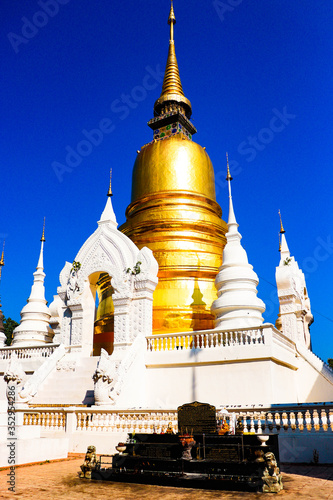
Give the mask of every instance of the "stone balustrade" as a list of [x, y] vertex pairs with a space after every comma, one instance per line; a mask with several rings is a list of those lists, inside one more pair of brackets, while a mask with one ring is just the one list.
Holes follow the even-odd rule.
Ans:
[[[301, 432], [306, 431], [310, 432], [327, 431], [333, 431], [333, 402], [331, 407], [316, 406], [287, 408], [277, 410], [249, 411], [242, 411], [236, 412], [232, 410], [228, 410], [229, 414], [235, 414], [237, 419], [241, 419], [244, 428], [244, 432], [267, 433], [271, 432], [278, 433], [285, 431], [294, 432], [296, 431]], [[223, 419], [223, 413], [218, 411], [217, 416]]]
[[[0, 349], [0, 360], [9, 360], [11, 357], [14, 351], [19, 359], [33, 359], [46, 358], [50, 357], [53, 353], [61, 344], [47, 344], [49, 345], [26, 347], [12, 347], [10, 346]], [[65, 347], [66, 352], [78, 352], [82, 349], [82, 345], [71, 345]]]
[[66, 429], [66, 416], [65, 412], [61, 410], [57, 411], [51, 411], [41, 411], [25, 412], [23, 418], [23, 425], [39, 425], [43, 429], [58, 431], [56, 430], [63, 431]]
[[[38, 425], [45, 430], [62, 431], [66, 430], [66, 423], [69, 415], [75, 415], [75, 432], [124, 432], [161, 433], [171, 423], [174, 432], [178, 432], [177, 417], [177, 410], [136, 410], [121, 411], [104, 409], [77, 408], [71, 407], [58, 409], [36, 408], [29, 410], [16, 410], [24, 412], [23, 425]], [[287, 406], [276, 409], [255, 409], [251, 410], [243, 409], [236, 410], [228, 408], [223, 410], [217, 410], [217, 420], [225, 419], [241, 419], [245, 432], [258, 433], [308, 433], [333, 433], [333, 402], [330, 407], [318, 404], [304, 406], [300, 405], [291, 408]]]
[[8, 360], [11, 358], [13, 351], [17, 355], [18, 359], [31, 359], [46, 358], [50, 357], [55, 350], [59, 347], [59, 344], [51, 344], [47, 345], [30, 347], [8, 347], [0, 349], [0, 359], [4, 360]]
[[243, 346], [265, 344], [265, 338], [264, 327], [252, 328], [241, 330], [221, 331], [223, 330], [210, 330], [200, 331], [200, 333], [190, 332], [173, 333], [147, 336], [147, 350], [152, 352], [161, 351], [171, 351], [187, 349], [201, 349], [206, 348], [211, 349], [238, 345]]
[[177, 432], [177, 411], [156, 412], [152, 411], [142, 412], [116, 412], [100, 411], [96, 412], [90, 411], [81, 411], [77, 413], [77, 431], [103, 431], [147, 433], [151, 433], [155, 432], [160, 433], [162, 430], [167, 428], [170, 422], [175, 432]]

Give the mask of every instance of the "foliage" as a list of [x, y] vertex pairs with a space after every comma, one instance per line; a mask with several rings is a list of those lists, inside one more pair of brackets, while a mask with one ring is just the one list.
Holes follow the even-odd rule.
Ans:
[[74, 261], [72, 265], [72, 267], [71, 271], [73, 271], [73, 269], [76, 273], [80, 270], [81, 266], [81, 263], [76, 261]]
[[131, 268], [127, 268], [126, 271], [127, 274], [131, 273], [132, 275], [136, 275], [140, 274], [141, 270], [141, 266], [142, 262], [138, 261], [133, 268], [133, 271]]
[[11, 317], [7, 318], [3, 317], [4, 332], [6, 336], [6, 344], [7, 346], [11, 345], [11, 344], [13, 337], [13, 333], [14, 329], [18, 326], [18, 323], [10, 318]]
[[333, 371], [333, 358], [329, 358], [327, 361], [328, 364]]

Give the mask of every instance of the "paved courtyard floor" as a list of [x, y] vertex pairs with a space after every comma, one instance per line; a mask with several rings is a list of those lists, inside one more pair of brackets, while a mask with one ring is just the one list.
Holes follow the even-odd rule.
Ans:
[[80, 480], [77, 475], [84, 456], [54, 462], [17, 467], [15, 471], [16, 492], [8, 491], [8, 469], [0, 470], [0, 498], [9, 499], [18, 499], [77, 500], [92, 499], [101, 500], [108, 500], [112, 499], [119, 500], [188, 500], [198, 499], [202, 500], [219, 499], [247, 499], [279, 497], [284, 500], [297, 499], [333, 500], [333, 466], [312, 466], [288, 465], [281, 467], [283, 475], [284, 490], [277, 495], [271, 494], [244, 492], [216, 491], [127, 484], [89, 482]]

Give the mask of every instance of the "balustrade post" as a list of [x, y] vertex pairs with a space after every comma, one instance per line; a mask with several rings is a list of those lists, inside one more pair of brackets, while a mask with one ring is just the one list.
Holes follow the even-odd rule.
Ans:
[[272, 413], [269, 412], [267, 415], [267, 419], [268, 429], [272, 432], [274, 429], [273, 421], [273, 417]]
[[309, 410], [307, 410], [305, 416], [306, 426], [308, 431], [310, 432], [312, 429], [312, 422], [311, 415]]
[[250, 431], [251, 433], [255, 433], [254, 419], [255, 417], [254, 413], [251, 413], [250, 420]]
[[74, 408], [69, 408], [65, 410], [65, 426], [66, 436], [69, 437], [77, 430], [82, 430], [78, 428], [77, 422], [78, 423], [76, 414]]
[[76, 415], [74, 407], [69, 407], [65, 409], [64, 417], [65, 423], [65, 428], [66, 438], [68, 438], [69, 442], [69, 452], [75, 451], [73, 449], [73, 434], [78, 431], [76, 430], [82, 430], [78, 428], [78, 415]]
[[263, 415], [259, 414], [257, 418], [258, 426], [257, 432], [258, 434], [262, 434], [262, 429], [261, 416]]
[[321, 417], [322, 427], [325, 432], [328, 430], [328, 421], [326, 412], [323, 408], [321, 411]]
[[318, 432], [320, 429], [319, 417], [318, 412], [319, 411], [315, 410], [313, 412], [313, 420], [315, 432], [316, 431]]
[[244, 433], [248, 432], [247, 421], [247, 416], [248, 415], [244, 414], [243, 419], [243, 431]]
[[283, 412], [282, 415], [282, 421], [284, 430], [287, 431], [289, 426], [288, 423], [288, 414], [285, 412]]
[[300, 431], [303, 431], [304, 429], [304, 419], [303, 414], [302, 412], [298, 412], [297, 415], [298, 427]]

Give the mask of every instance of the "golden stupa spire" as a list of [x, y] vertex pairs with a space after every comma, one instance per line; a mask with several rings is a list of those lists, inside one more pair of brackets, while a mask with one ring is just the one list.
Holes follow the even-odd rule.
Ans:
[[174, 41], [174, 31], [173, 27], [175, 23], [176, 25], [176, 20], [173, 7], [173, 0], [171, 0], [171, 5], [170, 12], [169, 16], [168, 23], [170, 26], [170, 42], [173, 41]]
[[43, 242], [45, 242], [45, 218], [44, 216], [43, 227], [42, 236], [40, 241]]
[[0, 262], [0, 282], [1, 280], [2, 268], [5, 264], [4, 259], [4, 251], [5, 245], [5, 241], [4, 239], [3, 246]]
[[280, 220], [280, 234], [286, 233], [285, 232], [285, 231], [283, 227], [281, 214], [280, 209], [278, 212]]
[[229, 165], [228, 153], [226, 153], [227, 165], [227, 175], [226, 180], [229, 181], [233, 180], [232, 175], [231, 177]]
[[190, 118], [192, 113], [192, 109], [190, 101], [185, 97], [181, 83], [178, 65], [176, 57], [174, 39], [174, 24], [176, 24], [176, 20], [172, 0], [168, 21], [169, 26], [170, 24], [170, 30], [169, 51], [161, 94], [160, 98], [155, 102], [154, 111], [157, 116], [164, 113], [168, 104], [175, 103], [179, 103], [179, 106], [183, 108], [187, 117]]
[[[168, 21], [170, 25], [170, 36], [169, 51], [162, 93], [154, 107], [154, 117], [147, 124], [154, 132], [154, 140], [142, 147], [136, 156], [132, 179], [132, 193], [131, 202], [126, 211], [126, 221], [119, 229], [140, 248], [147, 247], [151, 250], [158, 264], [158, 281], [153, 300], [153, 333], [186, 332], [192, 330], [214, 329], [214, 316], [209, 308], [217, 296], [215, 278], [222, 263], [223, 248], [226, 242], [225, 234], [228, 229], [226, 223], [221, 219], [222, 211], [216, 200], [213, 166], [207, 153], [200, 145], [192, 141], [192, 137], [197, 131], [190, 121], [191, 107], [182, 90], [175, 53], [174, 42], [175, 17], [172, 3]], [[100, 301], [99, 309], [102, 318], [107, 306], [106, 302]], [[201, 264], [196, 257], [196, 253], [206, 256]], [[113, 292], [110, 285], [109, 293], [110, 299]]]
[[109, 189], [107, 195], [108, 197], [112, 197], [113, 196], [111, 184], [112, 176], [112, 169], [110, 169], [110, 176]]

